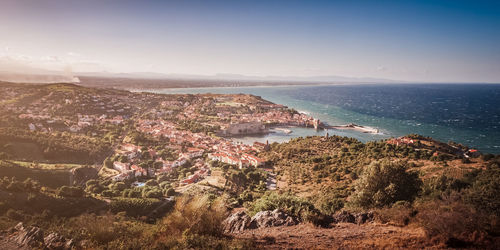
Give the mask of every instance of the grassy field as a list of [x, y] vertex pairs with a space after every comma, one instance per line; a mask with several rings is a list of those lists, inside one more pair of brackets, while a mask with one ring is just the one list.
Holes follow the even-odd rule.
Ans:
[[52, 188], [57, 188], [64, 185], [69, 185], [70, 173], [68, 169], [54, 169], [34, 168], [23, 166], [23, 164], [17, 164], [13, 162], [0, 161], [0, 169], [1, 177], [15, 178], [22, 181], [28, 178], [34, 179], [39, 182], [42, 186], [46, 186]]
[[14, 141], [12, 142], [8, 141], [7, 140], [6, 145], [10, 145], [8, 147], [7, 153], [8, 153], [12, 154], [15, 158], [27, 161], [43, 161], [47, 160], [44, 156], [42, 151], [39, 146], [34, 143], [30, 142], [18, 142]]
[[11, 162], [23, 167], [31, 168], [35, 169], [52, 170], [70, 170], [74, 168], [82, 166], [83, 165], [77, 164], [54, 164], [42, 163], [38, 163], [19, 161], [11, 161]]

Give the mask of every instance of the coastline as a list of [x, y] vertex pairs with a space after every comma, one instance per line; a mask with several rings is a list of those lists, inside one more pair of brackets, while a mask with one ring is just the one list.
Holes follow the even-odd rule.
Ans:
[[[476, 148], [483, 152], [500, 153], [499, 134], [490, 127], [489, 131], [483, 131], [483, 129], [469, 126], [465, 127], [450, 126], [439, 122], [441, 118], [437, 117], [435, 122], [415, 120], [410, 117], [395, 118], [389, 114], [380, 116], [375, 114], [362, 113], [352, 109], [347, 109], [322, 100], [313, 98], [299, 99], [294, 97], [302, 92], [319, 94], [314, 90], [321, 87], [310, 85], [301, 86], [293, 85], [288, 91], [285, 86], [238, 87], [182, 88], [175, 88], [147, 90], [143, 89], [135, 90], [163, 94], [198, 94], [210, 92], [214, 94], [235, 94], [242, 93], [261, 97], [274, 103], [282, 104], [318, 119], [324, 123], [336, 126], [353, 122], [365, 127], [378, 128], [381, 133], [365, 133], [353, 129], [333, 128], [329, 131], [330, 135], [337, 135], [355, 138], [363, 142], [381, 140], [415, 133], [445, 141], [452, 141]], [[442, 85], [416, 84], [396, 84], [392, 85], [362, 84], [343, 85], [337, 84], [324, 87], [327, 91], [342, 90], [362, 91], [362, 93], [371, 93], [363, 87], [368, 86], [375, 90], [383, 88], [395, 93], [392, 89], [399, 90], [410, 88], [428, 91], [431, 87], [442, 92], [453, 86], [457, 86], [455, 93], [462, 94], [469, 89], [474, 92], [476, 85], [460, 83], [455, 84], [451, 83]], [[321, 135], [313, 131], [302, 131], [298, 134], [295, 130], [291, 135], [283, 135], [283, 139], [268, 134], [270, 140], [282, 141], [291, 139], [292, 137], [315, 135]], [[467, 92], [464, 97], [470, 97], [474, 95]], [[423, 98], [418, 97], [410, 100], [417, 101]], [[494, 88], [494, 84], [489, 84], [488, 88]], [[262, 136], [257, 137], [257, 139], [262, 140]], [[355, 102], [359, 97], [354, 97]], [[453, 99], [456, 95], [449, 97]]]
[[[335, 130], [329, 133], [334, 134], [351, 137], [364, 141], [376, 140], [390, 138], [385, 134], [379, 133], [379, 130], [368, 126], [353, 124], [356, 126], [342, 125], [330, 125], [327, 123], [322, 123], [316, 128], [309, 126], [300, 126], [289, 124], [281, 124], [267, 125], [266, 130], [259, 132], [243, 134], [232, 134], [225, 135], [219, 134], [219, 136], [231, 139], [249, 139], [254, 138], [256, 142], [264, 138], [274, 138], [270, 141], [287, 141], [292, 138], [304, 136], [317, 135], [325, 136], [329, 129]], [[254, 89], [259, 90], [274, 89], [278, 89], [290, 87], [309, 87], [332, 86], [338, 86], [348, 84], [338, 83], [329, 84], [327, 83], [321, 83], [312, 85], [272, 85], [250, 86], [242, 86], [222, 87], [218, 86], [208, 87], [162, 88], [164, 89], [130, 89], [127, 91], [136, 92], [148, 92], [160, 94], [233, 94], [241, 93], [257, 96], [261, 95], [245, 91], [230, 93], [239, 89], [252, 91]], [[315, 119], [322, 119], [314, 111], [293, 106], [285, 102], [273, 100], [269, 100], [270, 98], [263, 97], [263, 98], [276, 104], [281, 104], [296, 110], [302, 110], [298, 113], [308, 114]], [[357, 85], [372, 84], [374, 83], [352, 83], [352, 85]], [[364, 135], [377, 135], [377, 137], [364, 138]], [[294, 132], [295, 129], [300, 129], [300, 133]], [[276, 129], [285, 129], [282, 131], [276, 131]], [[216, 93], [209, 92], [216, 89]], [[379, 137], [378, 135], [384, 135], [384, 138]]]

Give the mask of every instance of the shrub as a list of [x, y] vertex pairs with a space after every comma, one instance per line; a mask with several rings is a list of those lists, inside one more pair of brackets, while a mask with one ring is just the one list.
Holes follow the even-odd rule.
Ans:
[[279, 194], [276, 192], [268, 192], [251, 204], [249, 209], [252, 216], [258, 212], [261, 211], [280, 209], [289, 214], [300, 218], [305, 221], [308, 221], [312, 216], [321, 214], [318, 211], [311, 202], [299, 197], [293, 195], [288, 193], [284, 194]]
[[20, 192], [24, 191], [24, 185], [20, 182], [16, 180], [13, 179], [8, 185], [7, 183], [6, 190], [13, 192]]
[[490, 214], [500, 215], [500, 167], [494, 166], [479, 173], [476, 178], [472, 185], [467, 191], [465, 197], [465, 201], [472, 205], [478, 209], [482, 210]]
[[485, 161], [488, 161], [494, 158], [495, 156], [492, 154], [485, 154], [480, 157]]
[[344, 206], [344, 199], [340, 198], [332, 198], [334, 199], [325, 200], [320, 204], [320, 208], [319, 206], [321, 212], [327, 214], [333, 214], [338, 211], [342, 209]]
[[176, 193], [174, 189], [173, 188], [169, 188], [166, 193], [166, 196], [174, 196]]
[[198, 235], [223, 236], [222, 222], [227, 216], [228, 212], [222, 199], [220, 198], [212, 202], [210, 200], [208, 196], [197, 196], [193, 197], [183, 196], [177, 200], [172, 212], [165, 218], [159, 224], [163, 235], [178, 236], [185, 235]]
[[106, 197], [112, 197], [114, 196], [114, 192], [110, 190], [105, 190], [101, 192], [101, 196]]
[[352, 198], [352, 203], [355, 207], [368, 208], [381, 207], [390, 205], [397, 201], [412, 201], [417, 195], [421, 185], [421, 182], [416, 172], [407, 172], [407, 162], [392, 162], [389, 160], [380, 161], [374, 162], [365, 168], [361, 176], [357, 181], [355, 185], [356, 192]]
[[99, 185], [99, 181], [95, 179], [92, 179], [86, 182], [86, 187], [95, 186], [95, 185]]
[[83, 189], [79, 187], [61, 186], [57, 191], [57, 195], [65, 197], [82, 197], [84, 193]]
[[157, 189], [153, 189], [151, 190], [150, 190], [144, 193], [144, 197], [147, 198], [161, 198], [163, 195], [161, 190]]
[[162, 189], [166, 189], [171, 187], [171, 186], [170, 182], [166, 181], [162, 181], [159, 185]]
[[490, 222], [488, 217], [483, 214], [479, 213], [471, 206], [462, 202], [460, 197], [456, 192], [449, 195], [445, 195], [439, 199], [435, 199], [431, 201], [420, 203], [417, 206], [418, 212], [416, 216], [417, 221], [424, 229], [428, 237], [433, 238], [437, 238], [446, 243], [451, 247], [465, 247], [469, 244], [474, 243], [485, 243], [485, 238], [492, 225], [498, 224], [498, 219], [494, 220]]
[[158, 186], [158, 182], [155, 180], [149, 180], [144, 184], [147, 186]]
[[3, 202], [0, 202], [0, 215], [4, 214], [6, 211], [8, 207], [8, 205]]
[[113, 163], [112, 159], [110, 159], [109, 157], [105, 159], [104, 162], [104, 166], [110, 169], [113, 169]]
[[331, 215], [343, 208], [345, 204], [345, 200], [348, 195], [348, 191], [343, 189], [342, 190], [336, 189], [324, 191], [319, 194], [313, 196], [314, 200], [315, 207], [319, 209], [322, 213]]
[[8, 218], [18, 221], [21, 221], [25, 219], [25, 215], [22, 212], [11, 209], [9, 209], [6, 214]]
[[127, 185], [123, 182], [117, 182], [113, 184], [111, 188], [114, 190], [122, 191], [126, 189], [127, 187]]
[[126, 212], [127, 215], [132, 216], [137, 216], [146, 215], [153, 211], [157, 207], [160, 205], [160, 201], [156, 199], [140, 198], [114, 198], [110, 204], [111, 211], [114, 213], [122, 212]]
[[459, 191], [469, 186], [467, 182], [443, 175], [442, 176], [430, 178], [425, 181], [423, 187], [423, 195], [436, 196], [440, 196], [443, 192], [448, 193], [455, 191]]
[[376, 210], [375, 211], [375, 218], [382, 223], [391, 223], [398, 226], [405, 226], [409, 224], [411, 219], [415, 216], [416, 212], [411, 206], [410, 202], [404, 201], [399, 201], [394, 203], [392, 207], [386, 207]]

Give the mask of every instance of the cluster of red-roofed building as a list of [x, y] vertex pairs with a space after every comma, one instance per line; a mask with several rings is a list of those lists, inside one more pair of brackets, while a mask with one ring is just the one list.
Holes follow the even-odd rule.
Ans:
[[[148, 134], [160, 139], [168, 140], [168, 144], [165, 147], [175, 151], [178, 156], [175, 160], [170, 161], [158, 156], [155, 150], [147, 148], [147, 152], [143, 152], [144, 148], [130, 143], [121, 144], [116, 150], [116, 154], [128, 157], [128, 163], [123, 163], [116, 160], [113, 164], [113, 168], [119, 171], [119, 175], [115, 176], [115, 180], [122, 180], [135, 177], [153, 177], [157, 174], [170, 172], [175, 168], [183, 165], [192, 160], [202, 157], [208, 152], [208, 160], [215, 160], [239, 166], [240, 168], [252, 166], [257, 167], [265, 165], [265, 160], [255, 156], [255, 153], [261, 151], [270, 145], [263, 144], [248, 145], [234, 142], [224, 138], [215, 138], [202, 133], [194, 133], [190, 131], [177, 129], [175, 125], [171, 122], [163, 120], [148, 120], [144, 119], [138, 121], [136, 128], [139, 132]], [[181, 181], [181, 184], [188, 184], [196, 182], [205, 177], [210, 172], [208, 166], [205, 161], [196, 160], [195, 166], [198, 170], [192, 175]], [[145, 169], [133, 164], [143, 153], [149, 153], [151, 158], [156, 162], [160, 162], [161, 167]]]
[[393, 138], [386, 141], [386, 143], [391, 144], [398, 146], [405, 144], [404, 145], [414, 144], [415, 141], [413, 139], [406, 137], [399, 137], [397, 138]]

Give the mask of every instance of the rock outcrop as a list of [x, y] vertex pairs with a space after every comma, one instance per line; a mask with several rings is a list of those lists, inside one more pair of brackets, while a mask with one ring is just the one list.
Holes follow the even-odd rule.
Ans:
[[262, 211], [253, 216], [250, 223], [250, 227], [253, 228], [271, 227], [280, 226], [290, 226], [295, 225], [299, 223], [298, 219], [297, 219], [277, 209], [272, 211]]
[[44, 239], [44, 234], [43, 230], [35, 226], [31, 226], [25, 227], [21, 221], [16, 226], [5, 232], [8, 235], [1, 237], [0, 246], [16, 246], [15, 249], [30, 249], [34, 248], [39, 249], [48, 249], [59, 250], [72, 249], [75, 245], [73, 239], [67, 239], [63, 237], [56, 233], [50, 233]]
[[67, 239], [56, 233], [51, 233], [45, 237], [44, 240], [45, 246], [49, 249], [57, 250], [72, 249], [75, 245], [74, 241], [71, 239]]
[[40, 228], [31, 226], [29, 227], [24, 227], [24, 226], [20, 221], [11, 231], [15, 232], [14, 233], [11, 238], [17, 245], [21, 246], [32, 247], [39, 247], [43, 246], [44, 243], [43, 232]]
[[240, 232], [247, 229], [254, 229], [266, 227], [287, 226], [297, 225], [300, 221], [296, 218], [287, 214], [280, 210], [277, 209], [272, 211], [263, 211], [259, 212], [251, 218], [243, 211], [238, 212], [233, 214], [226, 219], [223, 223], [223, 228], [226, 233], [233, 233]]
[[[299, 224], [301, 222], [295, 217], [291, 216], [280, 210], [278, 209], [271, 211], [263, 211], [259, 212], [252, 217], [248, 216], [245, 211], [240, 211], [232, 214], [223, 221], [223, 228], [226, 233], [237, 233], [249, 229], [255, 229], [268, 227], [287, 226], [291, 226]], [[347, 223], [362, 224], [373, 221], [374, 217], [374, 212], [352, 213], [346, 211], [342, 211], [328, 217], [326, 224], [330, 225], [332, 223]]]
[[346, 211], [342, 211], [337, 213], [333, 215], [333, 222], [336, 223], [348, 223], [363, 224], [367, 222], [373, 221], [374, 217], [374, 213], [372, 212], [358, 213], [351, 213]]
[[251, 221], [251, 219], [244, 211], [240, 211], [233, 214], [224, 220], [223, 224], [223, 228], [225, 232], [229, 233], [233, 233], [240, 232], [246, 229], [248, 229]]

